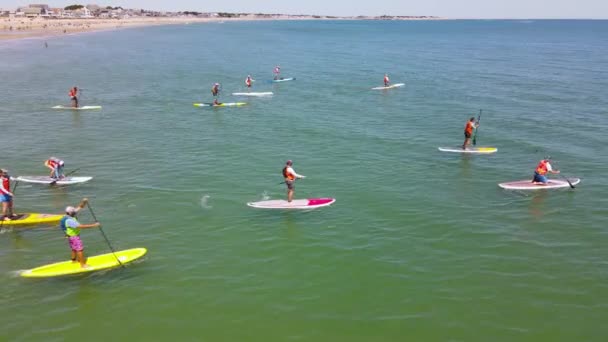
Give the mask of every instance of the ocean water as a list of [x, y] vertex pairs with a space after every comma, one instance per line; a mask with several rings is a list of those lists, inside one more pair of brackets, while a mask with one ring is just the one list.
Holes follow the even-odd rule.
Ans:
[[[53, 154], [66, 160], [66, 170], [96, 177], [89, 183], [71, 187], [17, 186], [16, 210], [57, 213], [87, 196], [115, 250], [148, 247], [148, 256], [127, 268], [84, 276], [39, 280], [22, 279], [17, 271], [69, 258], [69, 249], [58, 228], [3, 229], [0, 238], [0, 339], [10, 341], [140, 340], [255, 341], [604, 341], [608, 332], [608, 203], [606, 174], [608, 162], [608, 21], [290, 21], [199, 24], [142, 28], [75, 35], [44, 40], [36, 39], [0, 43], [1, 142], [3, 146], [0, 164], [14, 175], [45, 175], [44, 159]], [[286, 159], [293, 159], [295, 171], [308, 176], [296, 185], [296, 198], [332, 196], [338, 199], [333, 206], [309, 212], [264, 211], [247, 207], [246, 202], [286, 196], [280, 173]], [[500, 190], [498, 182], [530, 178], [537, 161], [550, 154], [563, 175], [583, 179], [576, 189], [531, 193]], [[463, 156], [438, 152], [437, 147], [461, 145], [464, 122], [483, 109], [477, 145], [498, 147], [494, 156]], [[224, 103], [240, 100], [229, 93], [243, 91], [246, 74], [254, 76], [254, 91], [274, 91], [273, 98], [246, 98], [247, 106], [236, 108], [194, 108], [192, 102], [211, 101], [210, 85], [222, 82]], [[67, 90], [75, 84], [83, 89], [81, 105], [103, 105], [100, 111], [53, 111], [51, 106], [68, 103]], [[110, 252], [100, 232], [93, 229], [82, 231], [87, 255]], [[385, 73], [406, 87], [389, 91], [374, 91]], [[284, 77], [296, 77], [297, 81], [271, 85], [272, 68], [279, 63]], [[90, 223], [93, 217], [84, 210], [79, 220]]]

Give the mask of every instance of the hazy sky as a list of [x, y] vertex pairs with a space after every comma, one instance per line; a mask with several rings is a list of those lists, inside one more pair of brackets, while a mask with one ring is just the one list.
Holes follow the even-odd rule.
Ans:
[[[45, 3], [53, 7], [64, 7], [71, 4], [80, 4], [95, 3], [99, 5], [121, 6], [127, 8], [142, 8], [154, 10], [182, 11], [186, 10], [208, 12], [232, 12], [343, 15], [432, 15], [451, 18], [583, 18], [608, 19], [608, 0], [447, 0], [420, 0], [416, 1], [406, 0], [217, 0], [213, 1], [201, 0], [120, 0], [96, 1], [34, 0], [33, 3]], [[16, 0], [0, 0], [0, 8], [13, 8], [26, 5], [31, 2]]]

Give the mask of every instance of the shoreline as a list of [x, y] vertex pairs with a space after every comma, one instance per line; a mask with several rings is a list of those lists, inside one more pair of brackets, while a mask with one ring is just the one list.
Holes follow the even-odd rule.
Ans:
[[[341, 17], [322, 18], [308, 17], [296, 17], [285, 15], [286, 16], [256, 17], [223, 18], [219, 17], [213, 18], [187, 17], [143, 17], [120, 19], [107, 19], [93, 18], [89, 19], [69, 18], [54, 19], [34, 18], [0, 18], [0, 41], [11, 41], [35, 38], [51, 38], [89, 32], [97, 32], [139, 27], [170, 25], [185, 25], [195, 23], [214, 23], [256, 21], [314, 20], [384, 20], [379, 18]], [[395, 21], [410, 20], [446, 20], [443, 18], [431, 17], [390, 19]]]

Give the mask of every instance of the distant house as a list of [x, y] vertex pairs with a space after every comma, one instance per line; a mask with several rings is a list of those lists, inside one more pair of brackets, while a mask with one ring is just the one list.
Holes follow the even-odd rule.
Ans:
[[49, 14], [49, 17], [55, 18], [59, 18], [63, 17], [63, 8], [51, 8], [48, 14]]

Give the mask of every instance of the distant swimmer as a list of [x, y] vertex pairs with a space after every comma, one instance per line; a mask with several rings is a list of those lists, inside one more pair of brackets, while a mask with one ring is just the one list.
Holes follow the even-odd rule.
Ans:
[[475, 123], [475, 118], [471, 117], [469, 121], [465, 124], [465, 128], [464, 131], [465, 139], [461, 149], [465, 150], [470, 143], [471, 138], [474, 130], [478, 127], [479, 127], [479, 123]]
[[292, 202], [295, 186], [294, 184], [296, 179], [301, 179], [305, 178], [305, 176], [297, 174], [292, 167], [292, 161], [288, 159], [285, 166], [282, 171], [282, 174], [285, 179], [285, 183], [287, 186], [288, 191], [287, 192], [288, 202]]
[[387, 87], [390, 85], [390, 80], [387, 74], [384, 74], [384, 80], [383, 78], [384, 86]]
[[219, 84], [221, 83], [215, 83], [212, 88], [211, 92], [214, 97], [219, 95], [221, 85]]
[[71, 100], [72, 106], [73, 108], [77, 108], [79, 107], [78, 100], [78, 89], [75, 85], [72, 89], [70, 89], [69, 93], [68, 93]]
[[44, 165], [51, 170], [50, 174], [50, 178], [56, 179], [60, 179], [64, 177], [63, 170], [65, 163], [64, 161], [55, 157], [51, 157], [45, 161]]
[[80, 237], [80, 230], [83, 229], [99, 227], [101, 225], [97, 222], [90, 224], [83, 224], [79, 223], [75, 216], [89, 201], [85, 197], [77, 207], [68, 206], [65, 210], [65, 216], [60, 221], [60, 227], [68, 240], [71, 251], [71, 258], [72, 262], [79, 262], [82, 269], [88, 267], [84, 253], [84, 247]]
[[247, 87], [247, 88], [251, 88], [253, 80], [251, 76], [252, 75], [248, 75], [245, 81], [245, 83]]
[[274, 76], [274, 80], [278, 80], [280, 76], [281, 68], [281, 67], [277, 65], [277, 67], [276, 65], [273, 71]]
[[3, 169], [0, 169], [0, 201], [2, 204], [2, 221], [8, 221], [12, 219], [15, 215], [13, 212], [13, 200], [14, 194], [10, 190], [10, 177], [7, 170]]
[[553, 170], [551, 165], [549, 161], [551, 159], [549, 156], [544, 159], [540, 161], [535, 170], [534, 177], [532, 183], [540, 185], [545, 185], [548, 183], [548, 179], [546, 176], [547, 173], [559, 174], [561, 172], [558, 170]]

